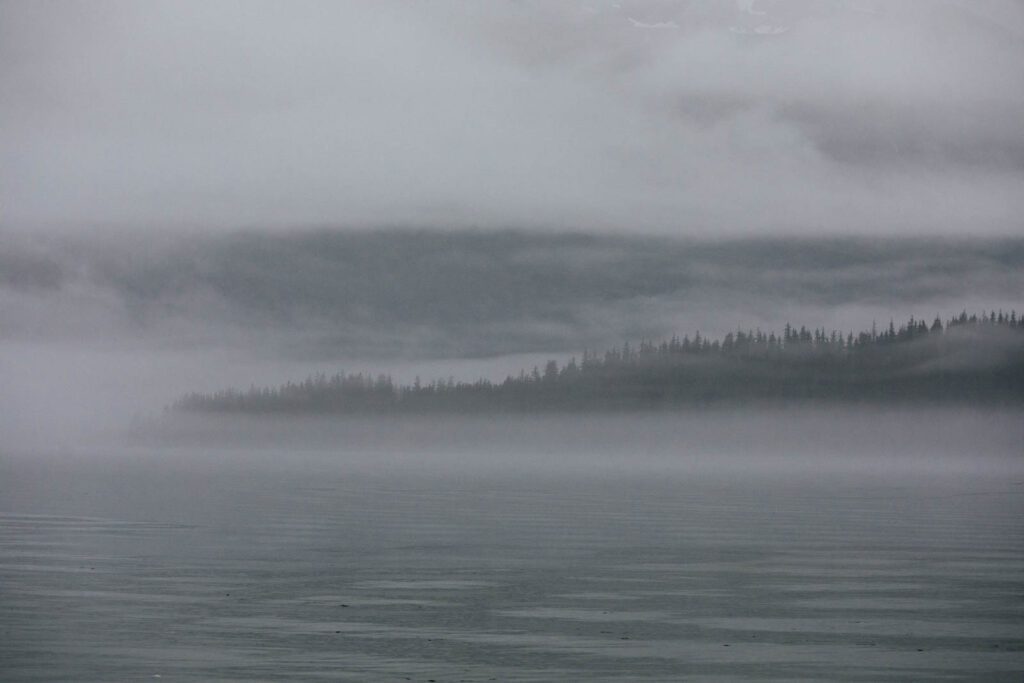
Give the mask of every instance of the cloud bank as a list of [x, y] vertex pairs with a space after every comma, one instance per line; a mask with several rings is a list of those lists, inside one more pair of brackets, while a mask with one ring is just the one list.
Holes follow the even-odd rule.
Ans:
[[756, 239], [711, 242], [665, 238], [511, 232], [348, 231], [269, 232], [169, 239], [0, 239], [0, 343], [69, 342], [107, 347], [163, 349], [233, 349], [254, 357], [297, 359], [479, 357], [513, 353], [594, 349], [644, 337], [701, 332], [716, 335], [757, 325], [778, 330], [786, 322], [854, 328], [869, 326], [872, 318], [947, 315], [968, 309], [1019, 308], [1024, 300], [1024, 241], [1017, 239], [974, 240]]
[[1019, 234], [1024, 198], [1024, 10], [1019, 2], [819, 0], [534, 1], [346, 2], [210, 2], [6, 2], [0, 5], [0, 226], [87, 231], [101, 225], [156, 232], [247, 226], [428, 226], [648, 232], [688, 236], [790, 234]]

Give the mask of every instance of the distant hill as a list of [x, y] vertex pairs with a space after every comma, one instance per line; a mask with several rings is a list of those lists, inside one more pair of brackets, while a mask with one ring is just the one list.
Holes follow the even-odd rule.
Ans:
[[657, 408], [743, 402], [947, 402], [1004, 404], [1024, 402], [1024, 321], [1016, 312], [996, 312], [968, 316], [966, 312], [945, 322], [912, 319], [856, 334], [788, 326], [781, 333], [738, 330], [714, 341], [698, 334], [657, 342], [644, 341], [597, 354], [586, 351], [561, 367], [553, 360], [500, 382], [436, 380], [427, 384], [397, 385], [390, 377], [353, 374], [320, 375], [280, 386], [188, 394], [173, 405], [174, 410], [212, 414], [338, 414], [432, 412], [527, 412]]

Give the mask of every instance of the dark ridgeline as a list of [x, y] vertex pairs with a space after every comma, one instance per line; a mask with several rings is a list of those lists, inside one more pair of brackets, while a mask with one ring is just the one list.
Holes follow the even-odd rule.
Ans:
[[999, 312], [979, 316], [963, 313], [944, 324], [937, 317], [931, 324], [913, 318], [898, 327], [891, 322], [884, 329], [845, 334], [787, 326], [781, 335], [756, 331], [730, 333], [718, 341], [699, 335], [612, 349], [601, 355], [586, 352], [561, 367], [554, 360], [499, 383], [483, 380], [470, 383], [441, 380], [397, 386], [390, 377], [340, 373], [330, 377], [322, 374], [278, 387], [189, 394], [173, 405], [176, 410], [205, 413], [353, 414], [358, 413], [551, 411], [599, 409], [635, 409], [738, 402], [809, 401], [907, 401], [989, 403], [1018, 403], [1024, 400], [1024, 320], [1015, 313]]

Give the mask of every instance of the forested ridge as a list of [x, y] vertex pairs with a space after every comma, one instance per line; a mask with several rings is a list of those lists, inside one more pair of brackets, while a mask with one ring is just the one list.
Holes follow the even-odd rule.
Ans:
[[732, 332], [717, 340], [699, 334], [613, 348], [601, 354], [588, 351], [561, 366], [553, 360], [500, 382], [439, 380], [401, 385], [388, 376], [357, 373], [320, 374], [285, 385], [185, 395], [172, 406], [176, 410], [201, 413], [300, 414], [396, 413], [441, 411], [494, 412], [653, 408], [737, 402], [915, 401], [981, 403], [1024, 403], [1024, 320], [1016, 312], [969, 315], [965, 312], [944, 322], [915, 319], [855, 333], [787, 325], [781, 333], [752, 330]]

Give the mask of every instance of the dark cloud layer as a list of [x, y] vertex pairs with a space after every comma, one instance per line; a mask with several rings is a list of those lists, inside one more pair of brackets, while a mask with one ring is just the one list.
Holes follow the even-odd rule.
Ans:
[[36, 240], [8, 238], [5, 242], [0, 297], [5, 339], [127, 339], [163, 347], [234, 347], [247, 353], [325, 358], [459, 356], [554, 350], [572, 351], [647, 336], [732, 330], [735, 326], [780, 325], [790, 316], [797, 323], [860, 326], [870, 322], [869, 315], [949, 314], [951, 305], [1010, 306], [1024, 303], [1024, 240], [972, 240], [759, 239], [712, 242], [664, 238], [506, 232], [375, 231], [354, 233], [323, 230], [294, 233], [252, 232], [174, 240]]
[[503, 227], [706, 235], [825, 234], [1019, 234], [1024, 205], [1024, 9], [1014, 0], [744, 0], [522, 0], [365, 3], [232, 1], [0, 2], [0, 224], [80, 231], [111, 224], [148, 233], [191, 228], [288, 225]]

